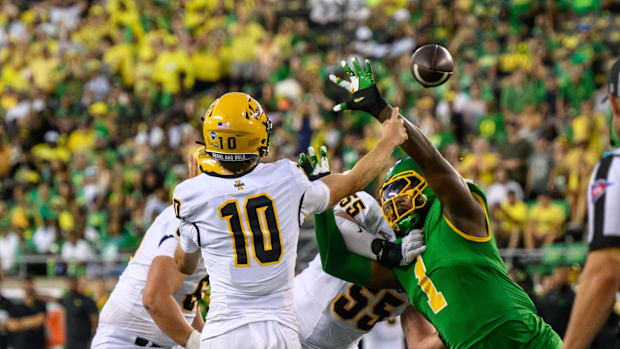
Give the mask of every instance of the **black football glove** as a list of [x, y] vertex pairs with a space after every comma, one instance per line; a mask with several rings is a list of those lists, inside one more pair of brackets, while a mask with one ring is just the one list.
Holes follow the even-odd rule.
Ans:
[[351, 61], [354, 70], [343, 60], [340, 64], [350, 78], [350, 82], [332, 74], [328, 78], [339, 86], [348, 90], [352, 95], [350, 100], [334, 106], [333, 111], [338, 112], [348, 109], [353, 110], [362, 110], [376, 117], [388, 105], [381, 96], [374, 79], [374, 75], [370, 60], [365, 60], [365, 69], [362, 69], [357, 59], [354, 57]]

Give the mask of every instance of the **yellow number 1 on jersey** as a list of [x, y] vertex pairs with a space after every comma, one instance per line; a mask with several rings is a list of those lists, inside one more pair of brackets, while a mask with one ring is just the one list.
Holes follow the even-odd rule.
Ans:
[[430, 278], [426, 274], [426, 268], [423, 261], [422, 256], [418, 256], [417, 261], [415, 267], [415, 275], [418, 281], [418, 284], [426, 295], [428, 299], [428, 304], [435, 314], [436, 314], [448, 305], [446, 300], [441, 292], [437, 290]]

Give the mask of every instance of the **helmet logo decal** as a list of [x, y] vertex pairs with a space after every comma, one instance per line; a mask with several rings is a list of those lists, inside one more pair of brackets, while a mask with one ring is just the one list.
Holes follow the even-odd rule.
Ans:
[[248, 104], [248, 109], [245, 114], [246, 119], [250, 119], [248, 118], [251, 117], [258, 120], [263, 113], [262, 109], [259, 105], [255, 110], [254, 107], [251, 105], [253, 104]]
[[218, 136], [217, 135], [214, 131], [210, 131], [209, 135], [213, 142], [214, 141], [216, 140]]

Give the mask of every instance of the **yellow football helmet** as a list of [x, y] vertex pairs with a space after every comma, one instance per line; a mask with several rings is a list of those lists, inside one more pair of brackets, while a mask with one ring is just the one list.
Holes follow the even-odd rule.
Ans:
[[209, 173], [224, 174], [222, 168], [219, 163], [208, 155], [203, 147], [198, 147], [193, 153], [192, 155], [197, 161], [200, 168], [202, 172]]
[[271, 122], [258, 102], [247, 94], [239, 92], [231, 92], [223, 95], [212, 103], [205, 114], [203, 124], [203, 133], [205, 145], [205, 151], [212, 159], [227, 161], [243, 161], [255, 158], [262, 158], [268, 154], [271, 131], [272, 127]]

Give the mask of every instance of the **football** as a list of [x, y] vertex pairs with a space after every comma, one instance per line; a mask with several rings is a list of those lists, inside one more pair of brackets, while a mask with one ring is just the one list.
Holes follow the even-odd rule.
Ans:
[[444, 47], [437, 44], [425, 44], [416, 49], [412, 55], [410, 62], [411, 73], [417, 81], [425, 87], [436, 87], [446, 82], [452, 75], [454, 67], [454, 63], [451, 53]]

